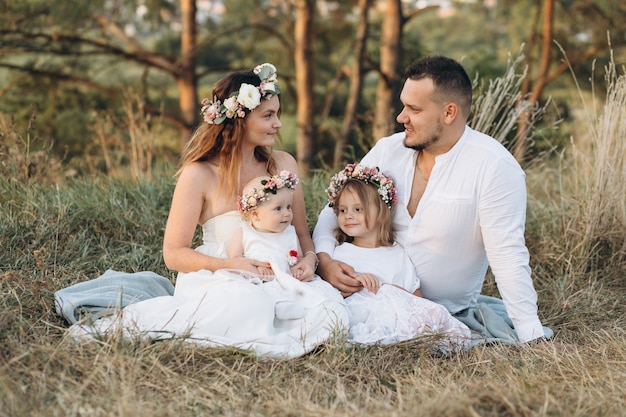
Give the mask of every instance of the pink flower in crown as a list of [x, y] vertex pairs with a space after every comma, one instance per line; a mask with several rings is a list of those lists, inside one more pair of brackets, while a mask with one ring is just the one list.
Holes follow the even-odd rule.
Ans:
[[205, 102], [205, 106], [203, 109], [203, 120], [209, 124], [213, 124], [215, 119], [220, 116], [219, 107], [219, 102], [217, 102], [207, 106]]
[[270, 177], [266, 180], [261, 180], [262, 188], [254, 188], [249, 195], [247, 194], [238, 197], [237, 209], [242, 214], [264, 202], [271, 198], [268, 194], [275, 194], [280, 189], [286, 187], [292, 190], [296, 187], [299, 182], [298, 177], [290, 172], [283, 169], [278, 175]]

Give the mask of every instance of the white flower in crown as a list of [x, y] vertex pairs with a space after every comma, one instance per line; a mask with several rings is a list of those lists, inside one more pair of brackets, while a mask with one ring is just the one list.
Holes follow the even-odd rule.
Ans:
[[269, 63], [265, 63], [254, 68], [253, 72], [258, 76], [261, 81], [259, 87], [246, 83], [242, 83], [238, 91], [233, 92], [223, 103], [215, 97], [212, 102], [207, 98], [202, 100], [201, 113], [205, 122], [209, 124], [220, 124], [227, 118], [231, 119], [238, 118], [244, 118], [248, 112], [259, 106], [261, 99], [269, 100], [274, 95], [280, 94], [280, 90], [277, 84], [277, 74], [275, 66]]
[[236, 97], [232, 96], [234, 97], [230, 97], [224, 101], [224, 107], [225, 107], [227, 111], [231, 112], [231, 114], [233, 114], [239, 110], [239, 104]]
[[261, 83], [260, 88], [262, 96], [268, 93], [276, 94], [276, 87], [275, 83], [272, 83], [268, 82], [266, 83]]
[[242, 83], [237, 97], [237, 101], [245, 107], [251, 110], [255, 108], [260, 104], [261, 94], [260, 90], [255, 86], [250, 84]]

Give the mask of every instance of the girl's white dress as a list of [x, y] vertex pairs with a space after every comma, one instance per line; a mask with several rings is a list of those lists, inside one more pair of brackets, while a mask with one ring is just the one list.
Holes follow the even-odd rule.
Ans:
[[371, 273], [377, 277], [381, 285], [377, 293], [371, 293], [364, 289], [346, 298], [350, 327], [349, 340], [354, 343], [371, 344], [389, 344], [411, 339], [424, 334], [441, 334], [446, 336], [437, 341], [442, 351], [458, 350], [468, 346], [470, 341], [470, 331], [468, 327], [456, 319], [441, 305], [412, 294], [420, 285], [413, 265], [402, 247], [397, 244], [391, 247], [363, 248], [347, 243], [335, 247], [334, 259], [357, 266], [360, 273]]
[[[75, 324], [70, 327], [75, 336], [100, 334], [121, 329], [127, 337], [147, 337], [153, 339], [179, 338], [207, 346], [231, 346], [254, 351], [258, 356], [285, 358], [300, 356], [310, 351], [316, 346], [330, 339], [347, 326], [347, 314], [344, 301], [338, 291], [317, 276], [313, 283], [291, 282], [290, 291], [295, 291], [306, 310], [306, 315], [300, 319], [282, 320], [275, 317], [276, 298], [261, 285], [234, 272], [201, 270], [193, 273], [180, 273], [177, 278], [174, 295], [154, 298], [128, 305], [119, 315], [102, 318], [91, 325]], [[239, 213], [232, 211], [210, 219], [203, 225], [203, 244], [197, 250], [209, 256], [226, 257], [225, 246], [235, 229], [242, 224]]]

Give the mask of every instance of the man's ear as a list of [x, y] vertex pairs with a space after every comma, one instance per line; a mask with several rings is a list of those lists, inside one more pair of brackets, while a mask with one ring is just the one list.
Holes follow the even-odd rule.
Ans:
[[444, 122], [447, 124], [452, 124], [452, 123], [459, 115], [460, 110], [459, 109], [458, 105], [456, 103], [450, 102], [445, 105], [444, 110]]

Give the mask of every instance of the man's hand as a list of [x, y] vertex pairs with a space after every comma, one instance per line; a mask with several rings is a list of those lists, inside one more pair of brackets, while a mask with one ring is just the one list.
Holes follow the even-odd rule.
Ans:
[[328, 282], [339, 291], [344, 298], [358, 291], [364, 287], [356, 278], [356, 275], [353, 267], [342, 262], [334, 260], [326, 253], [321, 252], [317, 254], [319, 259], [318, 273], [324, 280]]

